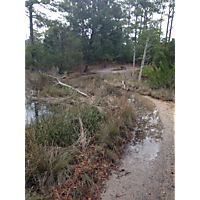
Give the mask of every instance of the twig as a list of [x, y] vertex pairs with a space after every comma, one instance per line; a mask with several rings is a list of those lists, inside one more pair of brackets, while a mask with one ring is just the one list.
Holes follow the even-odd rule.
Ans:
[[83, 129], [83, 124], [81, 119], [79, 116], [79, 121], [81, 128], [81, 139], [82, 147], [83, 151], [85, 148], [86, 140], [86, 136]]
[[119, 198], [126, 195], [127, 194], [117, 195], [116, 193], [116, 198]]

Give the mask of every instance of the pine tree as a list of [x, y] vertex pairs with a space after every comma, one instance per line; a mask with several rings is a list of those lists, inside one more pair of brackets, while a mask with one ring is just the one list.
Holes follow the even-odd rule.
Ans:
[[72, 0], [70, 5], [72, 9], [67, 10], [65, 5], [69, 2], [66, 1], [61, 5], [61, 9], [67, 13], [66, 19], [70, 24], [74, 33], [75, 33], [81, 38], [83, 51], [84, 55], [84, 60], [88, 63], [92, 63], [96, 61], [102, 61], [109, 60], [111, 61], [116, 58], [120, 57], [120, 53], [122, 50], [122, 23], [120, 20], [122, 17], [122, 12], [119, 4], [112, 0], [111, 1], [105, 0], [96, 0], [92, 1], [84, 0], [76, 1], [78, 0]]
[[66, 24], [63, 24], [57, 20], [53, 20], [50, 27], [45, 33], [44, 44], [45, 54], [44, 56], [45, 60], [45, 64], [50, 67], [58, 67], [60, 73], [64, 73], [62, 72], [67, 71], [73, 70], [76, 65], [81, 63], [82, 61], [82, 57], [83, 57], [81, 49], [81, 43], [80, 39], [75, 36], [75, 35]]
[[[56, 4], [55, 5], [54, 0], [28, 0], [26, 1], [25, 2], [26, 12], [26, 16], [30, 17], [29, 18], [30, 24], [30, 45], [33, 46], [34, 46], [34, 29], [33, 27], [34, 23], [41, 27], [45, 21], [45, 14], [41, 12], [37, 9], [35, 9], [35, 6], [38, 5], [41, 7], [48, 9], [52, 11], [57, 11], [55, 10]], [[31, 53], [32, 60], [32, 64], [33, 66], [35, 65], [34, 60], [34, 53], [35, 49], [33, 48], [31, 49], [33, 49]], [[48, 7], [49, 6], [51, 7]]]

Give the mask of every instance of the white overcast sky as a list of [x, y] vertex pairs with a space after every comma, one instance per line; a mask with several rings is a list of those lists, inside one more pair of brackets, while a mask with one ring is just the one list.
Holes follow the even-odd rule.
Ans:
[[[58, 17], [62, 14], [58, 12], [57, 13], [53, 12], [51, 12], [45, 9], [40, 6], [36, 5], [38, 6], [34, 8], [39, 8], [40, 11], [46, 13], [48, 17], [50, 17], [52, 19], [58, 19]], [[29, 19], [26, 15], [25, 18], [25, 39], [28, 39], [30, 34], [29, 25]], [[164, 16], [164, 20], [162, 24], [162, 26], [163, 36], [165, 37], [167, 25], [167, 16]], [[173, 30], [172, 28], [171, 38], [175, 38], [175, 23], [176, 13], [175, 13], [173, 21]], [[160, 17], [160, 15], [156, 14], [154, 14], [154, 19], [159, 19]], [[40, 32], [40, 31], [45, 29], [42, 28], [41, 30], [41, 28], [37, 30]], [[166, 14], [168, 11], [168, 9], [166, 9]], [[34, 27], [36, 29], [37, 29], [35, 25]], [[171, 24], [171, 21], [170, 22]]]

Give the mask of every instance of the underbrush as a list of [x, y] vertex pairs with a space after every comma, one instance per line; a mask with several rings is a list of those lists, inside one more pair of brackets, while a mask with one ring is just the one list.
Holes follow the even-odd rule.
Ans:
[[174, 65], [171, 69], [161, 65], [159, 69], [156, 68], [151, 66], [145, 67], [143, 69], [142, 79], [139, 83], [138, 78], [138, 76], [140, 69], [136, 70], [135, 75], [134, 73], [134, 78], [121, 73], [121, 77], [119, 77], [120, 74], [117, 75], [118, 78], [116, 79], [114, 74], [108, 74], [105, 78], [104, 82], [115, 87], [121, 88], [123, 87], [122, 80], [125, 81], [126, 89], [137, 92], [143, 95], [148, 95], [154, 98], [160, 99], [168, 101], [175, 101], [175, 67]]
[[59, 109], [55, 110], [53, 116], [43, 116], [40, 123], [36, 122], [25, 126], [25, 131], [26, 141], [25, 146], [26, 192], [26, 199], [97, 199], [100, 193], [100, 189], [103, 181], [109, 175], [112, 168], [117, 168], [117, 164], [122, 153], [125, 145], [130, 139], [131, 136], [130, 131], [134, 126], [135, 115], [132, 105], [128, 103], [126, 98], [122, 96], [108, 95], [109, 93], [104, 86], [96, 87], [94, 83], [89, 90], [87, 87], [86, 91], [95, 93], [95, 95], [83, 101], [79, 101], [74, 105], [62, 105]]
[[[159, 68], [157, 68], [153, 65], [146, 66], [143, 68], [142, 75], [143, 78], [147, 78], [149, 86], [152, 89], [158, 89], [162, 88], [171, 89], [175, 89], [175, 66], [174, 64], [171, 68], [167, 65], [162, 65], [162, 63], [161, 63]], [[140, 69], [137, 69], [134, 73], [138, 75], [140, 71]]]

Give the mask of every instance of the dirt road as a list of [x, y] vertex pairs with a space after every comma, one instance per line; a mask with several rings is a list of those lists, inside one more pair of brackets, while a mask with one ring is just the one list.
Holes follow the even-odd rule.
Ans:
[[143, 199], [153, 200], [162, 199], [172, 200], [175, 199], [175, 168], [174, 137], [174, 127], [175, 123], [174, 118], [175, 112], [174, 108], [175, 104], [172, 102], [164, 102], [160, 100], [153, 99], [149, 97], [144, 98], [150, 99], [152, 104], [156, 107], [159, 113], [159, 116], [163, 126], [162, 131], [162, 139], [159, 143], [159, 147], [154, 147], [158, 143], [153, 143], [152, 149], [157, 149], [156, 154], [154, 151], [154, 157], [149, 157], [151, 149], [150, 148], [145, 152], [139, 156], [139, 153], [134, 150], [136, 149], [127, 148], [119, 168], [122, 171], [118, 172], [115, 172], [110, 176], [108, 181], [106, 182], [105, 187], [102, 192], [101, 197], [104, 200], [118, 199], [122, 200]]

